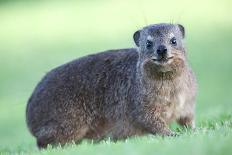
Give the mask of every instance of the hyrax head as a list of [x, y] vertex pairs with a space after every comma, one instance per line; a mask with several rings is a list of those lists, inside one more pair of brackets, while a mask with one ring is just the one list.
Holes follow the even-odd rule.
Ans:
[[177, 68], [179, 67], [183, 67], [185, 62], [185, 51], [183, 43], [183, 40], [185, 36], [185, 31], [183, 26], [179, 24], [168, 24], [162, 23], [164, 24], [156, 24], [147, 26], [142, 29], [135, 32], [133, 37], [136, 45], [138, 49], [139, 53], [140, 60], [144, 66], [144, 67], [148, 67], [153, 70], [163, 72], [175, 71], [181, 68]]

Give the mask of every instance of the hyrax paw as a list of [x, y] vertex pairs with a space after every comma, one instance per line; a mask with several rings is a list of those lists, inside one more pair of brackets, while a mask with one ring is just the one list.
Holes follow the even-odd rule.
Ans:
[[177, 137], [178, 135], [178, 134], [170, 130], [168, 130], [164, 132], [160, 135], [164, 136]]
[[174, 137], [178, 137], [180, 135], [178, 133], [174, 132], [173, 132], [168, 136]]

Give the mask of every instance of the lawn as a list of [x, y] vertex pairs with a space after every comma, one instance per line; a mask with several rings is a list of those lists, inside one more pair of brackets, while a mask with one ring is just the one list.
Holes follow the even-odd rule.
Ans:
[[[29, 155], [46, 154], [50, 155], [65, 154], [97, 154], [102, 155], [107, 154], [124, 154], [128, 155], [151, 154], [163, 155], [172, 154], [184, 154], [201, 155], [206, 154], [217, 155], [232, 155], [232, 150], [232, 58], [232, 20], [231, 15], [232, 1], [228, 0], [215, 1], [211, 0], [197, 0], [193, 1], [179, 0], [174, 1], [162, 0], [157, 1], [153, 0], [104, 0], [86, 1], [42, 0], [38, 1], [28, 0], [0, 1], [0, 155], [15, 154]], [[95, 144], [84, 142], [79, 145], [70, 144], [62, 148], [49, 148], [45, 150], [38, 150], [34, 138], [30, 135], [25, 122], [25, 109], [27, 101], [38, 81], [51, 69], [59, 65], [79, 57], [109, 49], [133, 47], [134, 45], [132, 38], [133, 32], [145, 25], [160, 22], [182, 23], [186, 29], [186, 43], [190, 63], [197, 76], [199, 88], [197, 99], [196, 115], [197, 127], [196, 131], [181, 129], [175, 125], [171, 127], [181, 136], [164, 138], [157, 136], [149, 135], [142, 137], [136, 137], [115, 143], [108, 140]]]

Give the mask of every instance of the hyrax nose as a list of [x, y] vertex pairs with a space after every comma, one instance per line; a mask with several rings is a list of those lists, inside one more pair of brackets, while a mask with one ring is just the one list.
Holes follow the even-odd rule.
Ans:
[[166, 46], [162, 45], [160, 45], [157, 50], [157, 54], [163, 56], [165, 56], [167, 54], [167, 50]]

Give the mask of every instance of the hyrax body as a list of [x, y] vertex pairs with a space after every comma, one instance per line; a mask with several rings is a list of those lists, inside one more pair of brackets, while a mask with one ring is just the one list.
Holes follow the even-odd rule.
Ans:
[[166, 136], [170, 136], [175, 134], [167, 127], [171, 122], [176, 121], [182, 125], [194, 128], [194, 109], [196, 90], [196, 81], [193, 73], [187, 62], [186, 53], [183, 43], [185, 32], [183, 26], [171, 24], [157, 24], [150, 25], [134, 33], [133, 37], [137, 48], [112, 50], [80, 58], [54, 69], [47, 74], [37, 86], [28, 102], [26, 113], [27, 124], [31, 132], [36, 138], [39, 147], [45, 147], [49, 144], [53, 145], [71, 142], [78, 142], [84, 139], [100, 140], [109, 137], [115, 140], [124, 138], [135, 135], [143, 135], [148, 133]]

